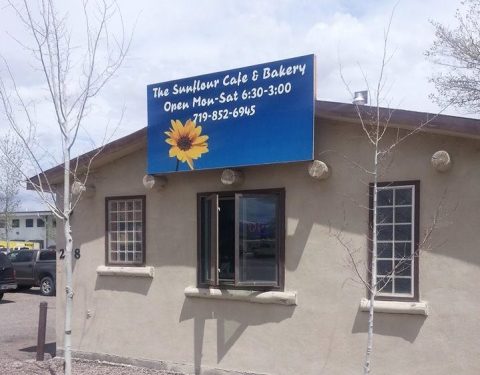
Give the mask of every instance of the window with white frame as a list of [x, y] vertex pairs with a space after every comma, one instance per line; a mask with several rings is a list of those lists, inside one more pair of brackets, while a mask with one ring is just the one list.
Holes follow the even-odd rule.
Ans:
[[130, 197], [106, 197], [106, 264], [113, 265], [145, 265], [145, 196], [134, 196]]
[[[376, 215], [377, 245], [376, 250], [377, 254], [377, 298], [382, 299], [401, 299], [418, 300], [418, 238], [419, 204], [419, 181], [382, 183], [377, 184], [377, 198]], [[373, 229], [373, 185], [370, 189], [370, 228]], [[372, 242], [371, 251], [375, 250]]]

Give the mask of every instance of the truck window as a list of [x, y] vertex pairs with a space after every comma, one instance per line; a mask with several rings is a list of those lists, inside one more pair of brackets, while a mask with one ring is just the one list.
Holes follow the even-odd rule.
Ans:
[[29, 262], [33, 260], [33, 252], [30, 250], [27, 250], [23, 251], [19, 251], [11, 254], [11, 261], [15, 263], [20, 262]]
[[42, 251], [39, 256], [39, 260], [45, 261], [50, 260], [56, 260], [56, 255], [55, 251]]
[[10, 267], [11, 265], [10, 261], [6, 255], [2, 253], [0, 253], [0, 267]]

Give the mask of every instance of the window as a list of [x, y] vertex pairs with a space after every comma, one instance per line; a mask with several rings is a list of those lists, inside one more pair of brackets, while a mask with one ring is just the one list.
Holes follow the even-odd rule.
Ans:
[[[419, 180], [410, 182], [379, 183], [377, 189], [377, 206], [376, 213], [377, 235], [377, 277], [378, 299], [395, 300], [403, 299], [418, 300], [418, 268], [419, 202]], [[370, 229], [373, 230], [373, 185], [370, 185]], [[373, 251], [373, 242], [370, 247]]]
[[56, 260], [56, 252], [54, 251], [50, 251], [50, 250], [48, 251], [40, 251], [39, 256], [39, 261], [43, 261]]
[[0, 268], [7, 268], [11, 267], [11, 262], [6, 254], [0, 252]]
[[118, 197], [106, 198], [106, 264], [115, 265], [141, 265], [145, 264], [145, 196], [136, 196], [132, 197]]
[[0, 219], [0, 229], [1, 229], [6, 227], [6, 223], [5, 219]]
[[19, 251], [15, 251], [11, 253], [8, 255], [12, 263], [27, 262], [29, 262], [33, 261], [33, 257], [34, 253], [32, 250], [21, 250]]
[[12, 219], [12, 228], [18, 228], [20, 225], [20, 220], [18, 219]]
[[25, 222], [26, 227], [33, 227], [33, 219], [26, 219]]
[[45, 225], [45, 224], [44, 220], [39, 218], [38, 220], [37, 218], [37, 227], [44, 227]]
[[284, 284], [284, 207], [285, 193], [283, 189], [237, 192], [207, 193], [198, 195], [198, 280], [199, 286], [234, 287], [248, 289], [282, 289]]

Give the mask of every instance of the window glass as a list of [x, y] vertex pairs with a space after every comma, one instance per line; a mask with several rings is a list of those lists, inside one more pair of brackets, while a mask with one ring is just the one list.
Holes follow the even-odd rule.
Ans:
[[221, 286], [226, 285], [244, 287], [281, 287], [283, 282], [280, 278], [281, 272], [280, 263], [282, 258], [283, 244], [283, 234], [279, 224], [284, 220], [283, 207], [281, 203], [283, 196], [283, 190], [250, 193], [246, 192], [238, 193], [234, 192], [199, 196], [199, 257], [199, 280], [201, 284]]
[[44, 227], [45, 225], [45, 224], [44, 220], [39, 218], [38, 220], [37, 218], [37, 227]]
[[20, 225], [20, 220], [18, 219], [12, 219], [12, 228], [18, 228]]
[[109, 263], [116, 264], [143, 264], [145, 251], [144, 226], [143, 217], [144, 219], [144, 198], [140, 197], [138, 198], [131, 198], [119, 199], [107, 198], [107, 213], [106, 211], [108, 236], [107, 241], [107, 258]]
[[25, 223], [26, 225], [26, 227], [33, 227], [33, 219], [26, 219]]
[[393, 237], [393, 225], [383, 225], [377, 224], [377, 240], [380, 241], [387, 241], [392, 239]]
[[390, 242], [381, 242], [377, 244], [377, 256], [380, 258], [391, 258], [392, 256], [392, 243]]
[[0, 267], [10, 267], [11, 265], [11, 263], [8, 257], [4, 253], [0, 252]]
[[235, 201], [233, 197], [227, 198], [220, 198], [219, 203], [218, 231], [219, 277], [218, 275], [220, 281], [229, 281], [233, 282], [235, 278]]
[[266, 282], [276, 284], [277, 282], [277, 258], [278, 254], [277, 231], [277, 196], [250, 196], [240, 195], [239, 200], [239, 282], [258, 283]]
[[33, 251], [29, 250], [20, 250], [22, 251], [13, 252], [9, 254], [10, 260], [15, 263], [20, 262], [29, 262], [33, 260]]
[[4, 219], [0, 219], [0, 228], [5, 228], [6, 224], [5, 220]]
[[211, 195], [211, 196], [201, 198], [200, 229], [201, 242], [200, 247], [200, 262], [201, 282], [210, 285], [215, 285], [217, 282], [217, 252], [218, 242], [217, 238], [218, 222], [218, 195]]
[[55, 251], [41, 251], [39, 256], [39, 260], [45, 261], [50, 260], [56, 260], [56, 255]]
[[7, 255], [11, 262], [15, 262], [18, 255], [18, 252], [16, 251], [12, 252], [11, 252]]
[[411, 223], [412, 221], [412, 208], [410, 207], [396, 207], [395, 210], [395, 222], [398, 223]]
[[393, 191], [388, 189], [380, 189], [378, 190], [377, 201], [377, 205], [380, 206], [391, 206], [393, 203]]
[[391, 184], [393, 186], [378, 186], [377, 224], [377, 289], [380, 296], [399, 296], [412, 297], [414, 292], [414, 267], [416, 254], [412, 251], [414, 244], [414, 230], [415, 226], [414, 213], [415, 208], [413, 204], [415, 191], [415, 185], [399, 186]]
[[377, 209], [377, 222], [380, 223], [392, 223], [393, 221], [393, 208], [389, 207], [386, 208], [384, 207]]
[[396, 206], [403, 205], [411, 205], [412, 203], [412, 190], [411, 188], [401, 189], [403, 188], [398, 188], [394, 190], [395, 194], [395, 204]]
[[395, 258], [404, 259], [402, 258], [407, 258], [411, 256], [411, 243], [409, 242], [398, 242], [396, 243], [395, 244]]

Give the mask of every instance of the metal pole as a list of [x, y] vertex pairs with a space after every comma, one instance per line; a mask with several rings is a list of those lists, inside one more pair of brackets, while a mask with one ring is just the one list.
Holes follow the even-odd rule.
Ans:
[[36, 361], [43, 361], [44, 359], [45, 346], [46, 330], [47, 308], [48, 305], [47, 302], [41, 302], [39, 308], [39, 318], [38, 331], [37, 346]]

